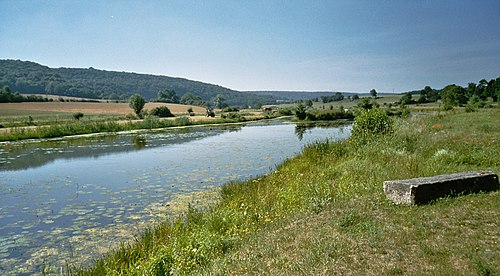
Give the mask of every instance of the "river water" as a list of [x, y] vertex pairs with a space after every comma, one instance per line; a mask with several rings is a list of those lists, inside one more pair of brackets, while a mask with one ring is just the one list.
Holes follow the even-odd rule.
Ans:
[[192, 200], [196, 194], [211, 190], [227, 182], [243, 180], [270, 172], [286, 159], [299, 153], [304, 146], [319, 140], [333, 140], [344, 139], [350, 135], [350, 127], [301, 127], [294, 124], [274, 121], [241, 125], [179, 128], [133, 133], [38, 141], [0, 143], [0, 274], [27, 274], [40, 273], [44, 268], [54, 272], [63, 271], [67, 265], [87, 264], [121, 242], [129, 240], [151, 223], [173, 216], [176, 212], [175, 206], [179, 199]]

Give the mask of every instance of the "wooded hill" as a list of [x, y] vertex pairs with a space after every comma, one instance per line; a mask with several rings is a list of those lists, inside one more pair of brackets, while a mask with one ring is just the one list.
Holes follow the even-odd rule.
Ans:
[[174, 90], [179, 98], [188, 92], [211, 104], [217, 96], [224, 98], [227, 105], [234, 106], [254, 106], [275, 103], [276, 99], [269, 95], [257, 95], [252, 93], [240, 92], [217, 85], [194, 81], [182, 78], [144, 74], [100, 70], [92, 68], [85, 69], [81, 68], [51, 68], [30, 61], [10, 60], [0, 60], [0, 87], [8, 86], [12, 92], [80, 97], [96, 99], [125, 100], [132, 94], [138, 93], [148, 100], [156, 99], [158, 92], [166, 89]]

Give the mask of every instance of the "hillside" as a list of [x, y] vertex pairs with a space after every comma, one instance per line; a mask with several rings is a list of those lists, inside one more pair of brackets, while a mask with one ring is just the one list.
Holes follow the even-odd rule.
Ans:
[[[334, 95], [336, 92], [316, 91], [312, 92], [304, 91], [245, 91], [251, 93], [258, 95], [265, 96], [270, 96], [275, 98], [280, 101], [287, 101], [292, 102], [300, 100], [304, 100], [320, 98], [323, 96], [329, 97]], [[341, 92], [345, 97], [354, 95], [356, 93], [345, 92]]]
[[139, 93], [149, 100], [156, 98], [158, 91], [165, 89], [173, 89], [179, 97], [189, 92], [207, 102], [212, 102], [217, 95], [221, 95], [229, 106], [243, 106], [265, 104], [277, 102], [272, 96], [240, 92], [217, 85], [173, 77], [123, 72], [108, 71], [91, 68], [86, 69], [80, 68], [52, 68], [28, 61], [12, 60], [0, 60], [0, 87], [9, 86], [12, 92], [55, 95], [114, 100], [126, 99], [134, 93]]

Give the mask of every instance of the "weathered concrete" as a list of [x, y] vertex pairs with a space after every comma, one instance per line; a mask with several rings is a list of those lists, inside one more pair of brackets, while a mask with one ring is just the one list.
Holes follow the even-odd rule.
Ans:
[[493, 191], [499, 188], [498, 176], [492, 172], [486, 171], [474, 171], [470, 172], [463, 172], [451, 174], [437, 175], [438, 176], [417, 178], [402, 180], [384, 181], [383, 186], [387, 198], [397, 204], [424, 204], [441, 197], [461, 195], [462, 194], [475, 193], [483, 191]]

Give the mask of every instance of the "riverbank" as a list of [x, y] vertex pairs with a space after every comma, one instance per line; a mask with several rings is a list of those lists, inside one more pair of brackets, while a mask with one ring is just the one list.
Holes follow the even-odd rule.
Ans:
[[5, 128], [0, 130], [0, 142], [7, 141], [16, 141], [30, 139], [37, 139], [56, 138], [89, 134], [112, 133], [140, 130], [147, 130], [164, 128], [202, 125], [221, 124], [240, 123], [272, 118], [273, 117], [267, 116], [252, 115], [254, 116], [240, 116], [236, 118], [213, 118], [193, 119], [189, 117], [164, 118], [150, 117], [140, 120], [101, 120], [97, 121], [93, 120], [85, 121], [72, 121], [39, 126], [19, 127]]
[[351, 139], [347, 141], [318, 143], [306, 148], [302, 155], [287, 161], [272, 174], [241, 183], [231, 183], [222, 187], [219, 204], [202, 210], [191, 208], [184, 216], [145, 232], [136, 242], [124, 245], [116, 252], [96, 261], [93, 267], [73, 272], [79, 275], [112, 274], [146, 274], [189, 273], [212, 274], [482, 274], [496, 274], [500, 267], [500, 239], [499, 228], [500, 192], [477, 194], [439, 200], [432, 204], [421, 206], [394, 206], [384, 198], [381, 183], [385, 180], [425, 176], [461, 171], [484, 169], [500, 174], [500, 110], [496, 108], [472, 113], [451, 113], [432, 116], [421, 116], [396, 121], [392, 134], [361, 140]]

